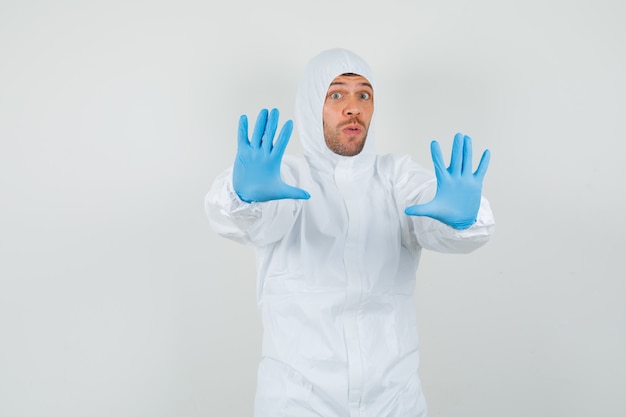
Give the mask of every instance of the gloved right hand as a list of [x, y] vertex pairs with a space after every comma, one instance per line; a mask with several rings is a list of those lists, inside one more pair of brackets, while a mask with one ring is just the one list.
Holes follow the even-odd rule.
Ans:
[[275, 143], [273, 139], [277, 129], [279, 113], [277, 109], [272, 109], [268, 116], [268, 109], [262, 109], [258, 116], [251, 140], [248, 137], [248, 120], [246, 115], [240, 116], [238, 135], [238, 146], [233, 171], [233, 188], [241, 200], [249, 203], [283, 199], [310, 199], [309, 193], [301, 189], [287, 185], [282, 180], [280, 174], [280, 167], [282, 159], [293, 129], [293, 123], [290, 119], [284, 124]]

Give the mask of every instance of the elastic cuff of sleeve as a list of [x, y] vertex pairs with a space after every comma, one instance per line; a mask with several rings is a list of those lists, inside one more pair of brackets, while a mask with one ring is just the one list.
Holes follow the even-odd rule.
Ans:
[[232, 216], [244, 219], [255, 219], [261, 217], [261, 207], [259, 207], [259, 203], [254, 202], [250, 203], [241, 200], [237, 194], [233, 189], [232, 184], [228, 184], [227, 188], [229, 197], [229, 206], [227, 210]]

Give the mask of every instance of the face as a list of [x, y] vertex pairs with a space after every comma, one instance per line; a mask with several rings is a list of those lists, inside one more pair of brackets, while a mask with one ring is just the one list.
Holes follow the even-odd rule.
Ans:
[[364, 146], [374, 109], [373, 94], [373, 88], [366, 78], [355, 74], [344, 74], [335, 78], [331, 83], [327, 92], [323, 108], [323, 124], [326, 146], [337, 154], [345, 156], [353, 156], [359, 154]]

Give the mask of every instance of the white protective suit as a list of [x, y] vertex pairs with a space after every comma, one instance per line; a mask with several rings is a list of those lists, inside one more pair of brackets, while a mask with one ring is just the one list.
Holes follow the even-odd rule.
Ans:
[[255, 417], [425, 417], [427, 412], [418, 377], [419, 350], [414, 303], [416, 272], [422, 248], [452, 253], [467, 253], [483, 245], [492, 233], [494, 222], [488, 202], [483, 198], [476, 223], [468, 229], [456, 230], [431, 218], [406, 216], [403, 210], [408, 206], [431, 201], [437, 188], [434, 174], [418, 165], [408, 157], [394, 154], [375, 155], [373, 118], [363, 152], [353, 157], [340, 156], [329, 150], [323, 137], [322, 110], [329, 83], [341, 73], [357, 73], [368, 79], [376, 91], [370, 68], [361, 58], [344, 49], [333, 49], [322, 53], [309, 62], [297, 93], [295, 121], [305, 150], [304, 158], [285, 154], [281, 168], [283, 181], [310, 192], [310, 200], [280, 200], [258, 203], [247, 203], [240, 200], [232, 188], [232, 168], [216, 179], [206, 197], [205, 208], [213, 228], [222, 236], [256, 247], [258, 300], [264, 331], [261, 362], [259, 366], [255, 407]]

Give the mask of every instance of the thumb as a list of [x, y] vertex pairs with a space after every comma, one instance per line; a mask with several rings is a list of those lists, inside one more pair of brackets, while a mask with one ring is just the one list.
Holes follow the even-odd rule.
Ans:
[[432, 217], [433, 213], [433, 208], [431, 203], [427, 203], [425, 204], [415, 205], [407, 207], [405, 210], [405, 214], [411, 216], [427, 216]]
[[310, 194], [306, 191], [302, 189], [296, 187], [290, 186], [285, 184], [281, 189], [281, 197], [291, 199], [310, 199]]

